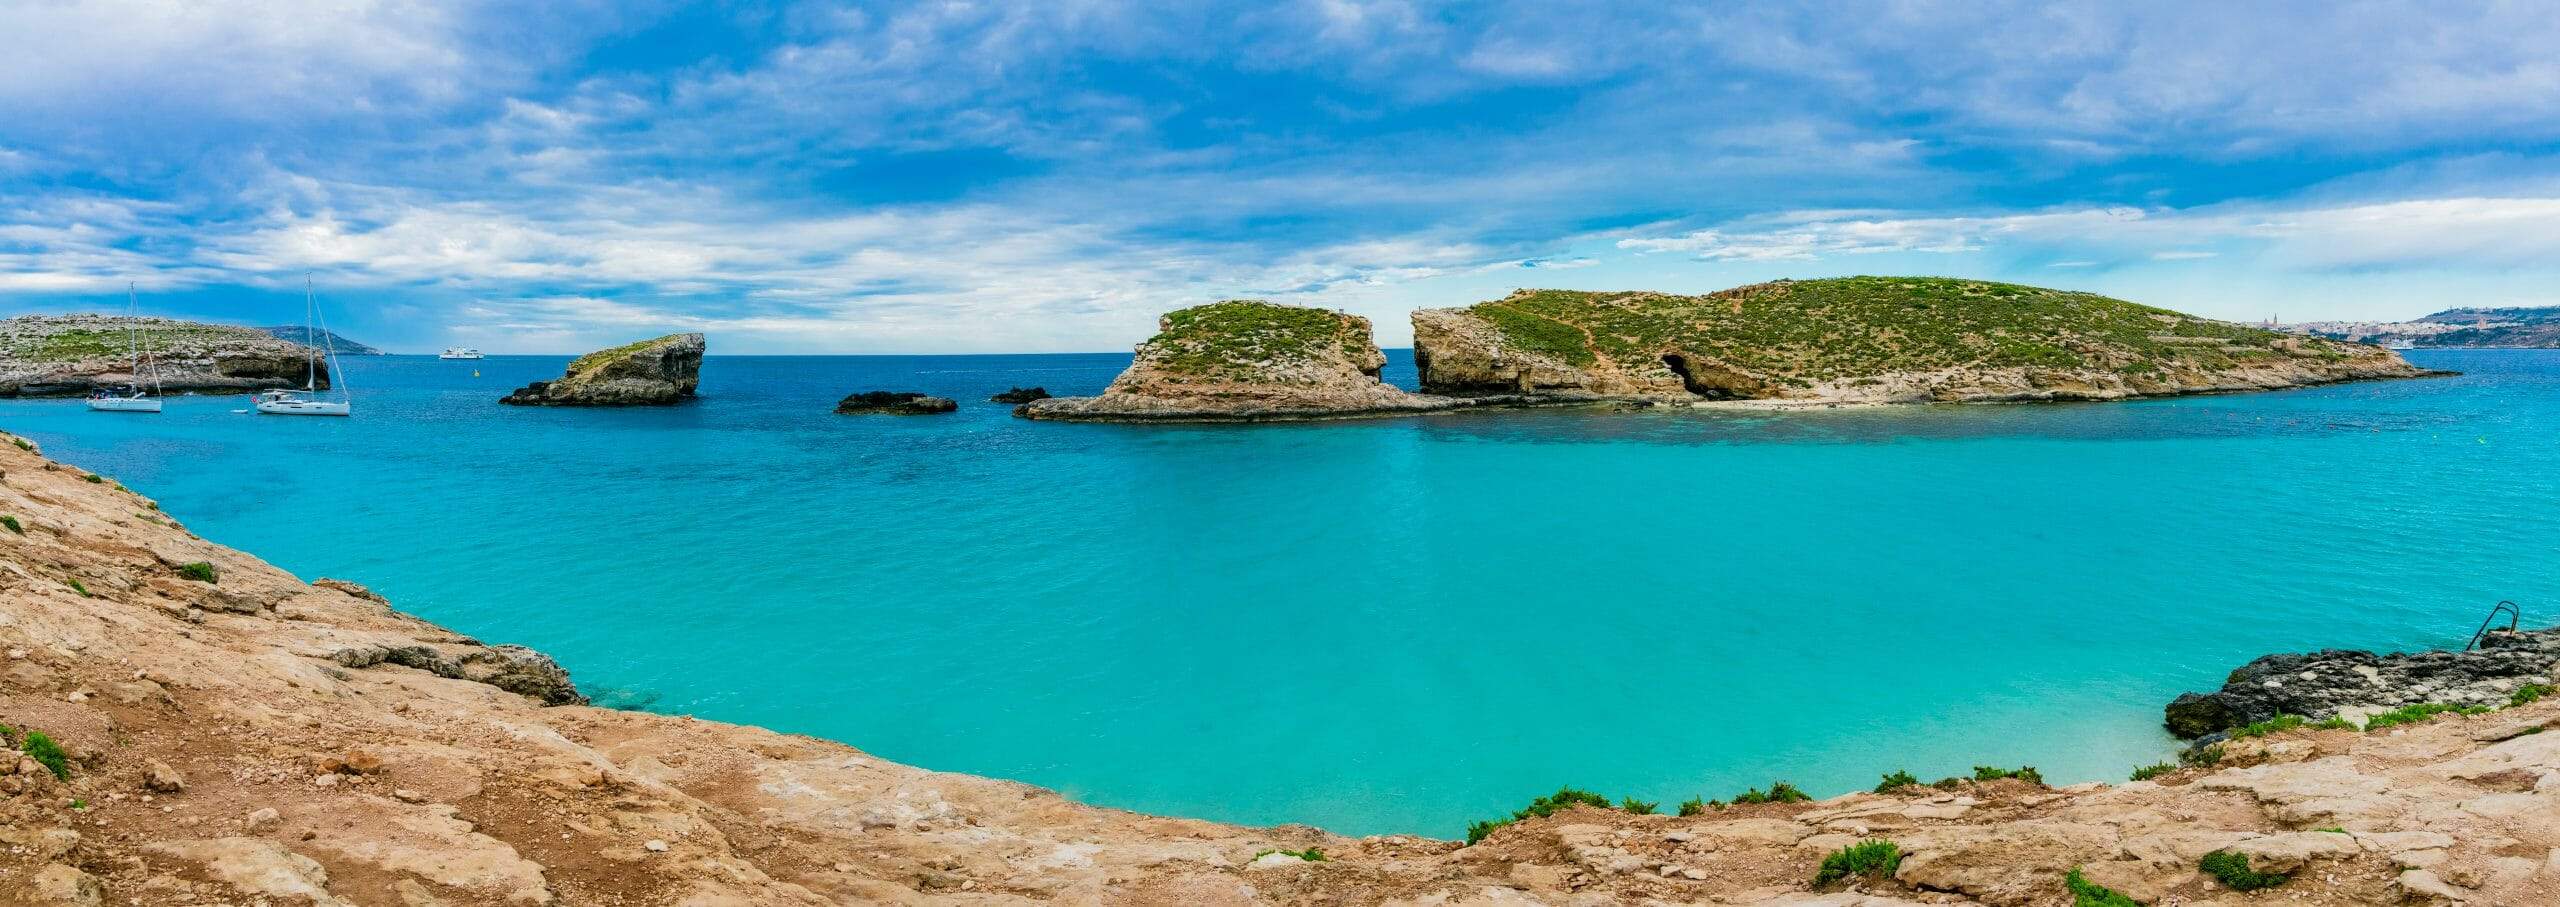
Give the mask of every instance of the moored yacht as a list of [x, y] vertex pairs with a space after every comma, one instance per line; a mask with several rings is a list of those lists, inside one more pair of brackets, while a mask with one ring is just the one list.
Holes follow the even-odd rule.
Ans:
[[[319, 336], [326, 346], [326, 350], [306, 344], [306, 387], [300, 390], [280, 389], [261, 392], [253, 397], [254, 411], [264, 414], [332, 416], [351, 416], [351, 392], [347, 389], [344, 372], [334, 355], [334, 341], [318, 311], [308, 275], [306, 275], [306, 337]], [[319, 398], [316, 383], [317, 369], [324, 359], [331, 369], [333, 389], [340, 395], [338, 400]]]
[[[128, 331], [129, 352], [133, 362], [132, 381], [121, 387], [96, 389], [85, 401], [91, 411], [160, 413], [163, 402], [154, 395], [160, 387], [150, 359], [149, 349], [142, 339], [138, 311], [138, 300], [133, 287], [129, 282]], [[145, 381], [152, 385], [148, 392], [144, 387]]]

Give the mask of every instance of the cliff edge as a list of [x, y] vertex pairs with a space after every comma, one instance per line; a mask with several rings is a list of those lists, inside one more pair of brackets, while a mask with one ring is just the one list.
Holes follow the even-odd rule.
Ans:
[[[82, 396], [97, 388], [112, 388], [137, 382], [136, 357], [130, 354], [129, 333], [138, 327], [152, 372], [162, 390], [169, 393], [244, 393], [273, 388], [302, 387], [306, 380], [308, 348], [271, 336], [260, 329], [153, 318], [94, 315], [30, 315], [0, 320], [0, 396]], [[317, 388], [329, 387], [327, 362], [317, 363]]]
[[581, 705], [567, 673], [529, 649], [484, 643], [398, 612], [363, 585], [327, 579], [306, 583], [248, 555], [196, 537], [149, 500], [0, 435], [0, 839], [0, 903], [365, 905], [1304, 904], [1330, 905], [1715, 903], [1843, 907], [1955, 904], [2048, 907], [2100, 888], [2149, 904], [2543, 904], [2560, 885], [2560, 732], [2560, 697], [2533, 698], [2518, 684], [2503, 707], [2433, 714], [2370, 730], [2290, 726], [2237, 736], [2183, 765], [2150, 766], [2132, 784], [2049, 787], [2031, 771], [1980, 769], [1931, 784], [1898, 773], [1879, 790], [1811, 801], [1780, 785], [1676, 811], [1565, 790], [1477, 828], [1475, 844], [1399, 835], [1351, 839], [1300, 826], [1254, 829], [1090, 807], [1024, 784], [904, 767], [841, 744], [710, 721]]
[[1200, 422], [1301, 420], [1418, 413], [1461, 405], [1457, 400], [1413, 394], [1383, 383], [1378, 375], [1386, 360], [1373, 341], [1367, 319], [1343, 313], [1250, 300], [1231, 300], [1174, 311], [1161, 318], [1159, 334], [1137, 347], [1133, 362], [1100, 396], [1035, 400], [1015, 410], [1027, 418], [1056, 420]]
[[500, 403], [527, 406], [608, 406], [671, 405], [694, 395], [706, 346], [703, 333], [678, 333], [590, 353], [571, 362], [561, 379], [534, 382], [501, 398]]
[[1857, 277], [1763, 283], [1693, 297], [1656, 293], [1528, 290], [1466, 308], [1420, 310], [1413, 314], [1417, 360], [1425, 393], [1455, 395], [1871, 403], [2090, 400], [2285, 388], [2353, 380], [2434, 375], [2379, 347], [2283, 334], [2084, 293], [1948, 278]]

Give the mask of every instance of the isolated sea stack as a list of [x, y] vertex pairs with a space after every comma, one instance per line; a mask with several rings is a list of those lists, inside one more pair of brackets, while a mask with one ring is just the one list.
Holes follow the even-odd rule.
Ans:
[[[155, 318], [84, 315], [32, 315], [0, 320], [0, 396], [81, 396], [94, 389], [136, 383], [136, 364], [128, 334], [136, 326], [159, 388], [166, 393], [242, 393], [304, 385], [311, 358], [306, 347], [275, 338], [258, 329]], [[323, 390], [329, 386], [326, 362], [320, 362], [314, 384]]]
[[1327, 310], [1280, 305], [1256, 300], [1230, 300], [1171, 312], [1162, 318], [1158, 335], [1137, 347], [1133, 363], [1100, 396], [1054, 398], [1030, 402], [1015, 411], [1027, 418], [1094, 421], [1242, 422], [1323, 419], [1415, 413], [1458, 406], [1459, 401], [1413, 394], [1383, 383], [1378, 375], [1386, 360], [1371, 340], [1371, 326], [1365, 318]]
[[1697, 297], [1656, 293], [1528, 290], [1466, 308], [1415, 312], [1416, 359], [1425, 393], [1462, 396], [1501, 394], [1553, 399], [1762, 400], [1820, 403], [1975, 402], [2089, 400], [2286, 388], [2354, 380], [2434, 375], [2377, 346], [2284, 334], [2085, 293], [1948, 278], [1859, 277], [1755, 284]]
[[957, 410], [957, 401], [916, 392], [869, 391], [852, 394], [842, 399], [833, 410], [838, 414], [867, 414], [920, 415], [949, 413]]
[[561, 379], [534, 382], [500, 399], [503, 404], [534, 406], [611, 406], [672, 405], [695, 394], [705, 347], [705, 336], [699, 333], [679, 333], [591, 353], [572, 362]]

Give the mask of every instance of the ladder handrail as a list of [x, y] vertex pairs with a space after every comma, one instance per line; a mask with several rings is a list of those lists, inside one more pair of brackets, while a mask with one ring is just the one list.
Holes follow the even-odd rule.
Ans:
[[2505, 613], [2509, 618], [2508, 632], [2512, 633], [2517, 631], [2520, 623], [2520, 607], [2511, 601], [2502, 600], [2495, 605], [2466, 645], [2464, 651], [2468, 652], [2476, 648], [2485, 636], [2500, 613]]

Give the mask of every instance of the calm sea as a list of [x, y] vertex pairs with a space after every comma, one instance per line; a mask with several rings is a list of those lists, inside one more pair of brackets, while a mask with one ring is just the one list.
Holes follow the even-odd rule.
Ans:
[[[87, 413], [76, 400], [0, 402], [0, 426], [155, 497], [198, 532], [304, 575], [358, 579], [413, 612], [473, 635], [550, 651], [608, 702], [824, 735], [912, 765], [1025, 780], [1108, 806], [1252, 823], [1310, 822], [1339, 831], [1448, 834], [1565, 783], [1670, 803], [1788, 779], [1822, 796], [1865, 787], [1897, 767], [1931, 778], [1983, 764], [2036, 765], [2055, 782], [2112, 779], [2173, 751], [2158, 725], [2161, 704], [2268, 650], [2458, 644], [2496, 600], [2517, 599], [2538, 623], [2560, 617], [2560, 353], [2532, 351], [2420, 352], [2410, 358], [2466, 377], [2123, 404], [1939, 407], [1778, 414], [1509, 412], [1338, 424], [1180, 428], [1030, 423], [983, 399], [1012, 384], [1096, 392], [1127, 356], [710, 358], [699, 402], [675, 408], [598, 411], [502, 408], [493, 400], [524, 381], [557, 374], [566, 357], [349, 359], [360, 414], [347, 420], [244, 416], [241, 398], [178, 398], [159, 417]], [[833, 416], [835, 398], [864, 389], [926, 390], [965, 401], [951, 417]]]

